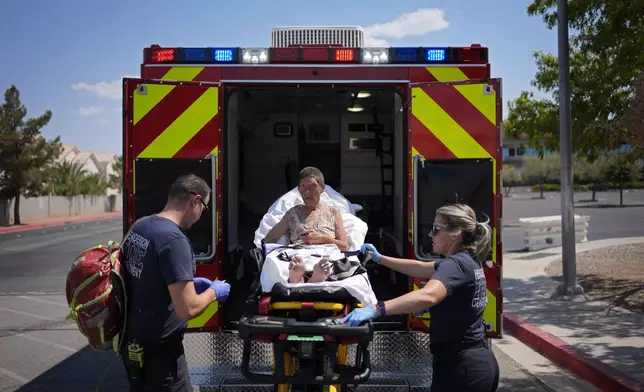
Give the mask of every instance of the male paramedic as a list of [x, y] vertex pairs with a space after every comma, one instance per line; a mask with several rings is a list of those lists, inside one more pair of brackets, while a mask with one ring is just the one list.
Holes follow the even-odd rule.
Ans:
[[197, 176], [191, 174], [178, 177], [171, 186], [165, 208], [159, 213], [142, 218], [135, 223], [123, 242], [122, 249], [122, 260], [126, 271], [124, 275], [128, 298], [127, 326], [124, 335], [125, 340], [121, 353], [132, 391], [160, 391], [185, 392], [192, 391], [183, 345], [183, 333], [188, 321], [202, 313], [213, 300], [225, 301], [230, 291], [230, 285], [224, 281], [213, 281], [203, 278], [194, 278], [195, 262], [192, 246], [184, 232], [197, 222], [208, 207], [211, 191], [206, 182]]

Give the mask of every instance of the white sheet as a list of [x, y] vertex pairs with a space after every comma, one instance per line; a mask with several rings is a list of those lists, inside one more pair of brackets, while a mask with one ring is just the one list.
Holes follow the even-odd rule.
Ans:
[[[320, 200], [321, 203], [334, 206], [340, 209], [343, 220], [344, 226], [348, 236], [350, 250], [359, 250], [363, 244], [368, 230], [368, 225], [354, 214], [362, 209], [361, 205], [353, 204], [330, 186], [326, 185], [325, 190], [321, 195]], [[279, 222], [284, 214], [292, 207], [303, 204], [303, 201], [297, 187], [278, 198], [272, 205], [271, 205], [261, 221], [259, 226], [255, 232], [254, 242], [257, 247], [261, 249], [261, 241], [267, 235], [271, 228]], [[288, 243], [286, 235], [281, 237], [278, 243], [284, 245]]]
[[[343, 286], [355, 298], [365, 305], [376, 304], [376, 297], [366, 274], [355, 276], [335, 282], [309, 283], [292, 284], [288, 282], [288, 262], [277, 259], [277, 253], [270, 253], [276, 246], [289, 244], [286, 236], [282, 236], [277, 244], [266, 244], [266, 252], [269, 253], [264, 263], [260, 280], [263, 292], [270, 292], [275, 283], [281, 283], [288, 287], [307, 285], [307, 287], [320, 286]], [[358, 251], [364, 243], [369, 226], [355, 215], [363, 207], [352, 203], [327, 184], [320, 198], [321, 203], [337, 207], [341, 212], [345, 229], [349, 242], [349, 251]], [[257, 247], [261, 249], [261, 241], [275, 224], [276, 225], [290, 208], [304, 203], [296, 187], [276, 200], [263, 217], [258, 228], [255, 233], [254, 242]], [[312, 271], [313, 265], [320, 260], [316, 257], [309, 257], [310, 253], [328, 254], [331, 259], [339, 259], [344, 256], [336, 245], [309, 245], [304, 249], [292, 250], [288, 251], [302, 256], [308, 271]], [[350, 258], [357, 260], [356, 256]]]
[[271, 251], [280, 245], [276, 244], [266, 245], [267, 256], [263, 266], [260, 281], [263, 292], [267, 293], [271, 291], [273, 287], [277, 282], [281, 283], [286, 287], [343, 287], [357, 300], [365, 306], [376, 304], [377, 300], [366, 273], [354, 276], [338, 281], [329, 281], [317, 283], [287, 283], [289, 274], [288, 266], [289, 262], [281, 260], [277, 257], [279, 253], [286, 252], [289, 256], [294, 255], [301, 256], [307, 271], [312, 271], [314, 266], [320, 259], [312, 254], [327, 255], [333, 260], [341, 259], [344, 255], [334, 244], [320, 245], [308, 245], [303, 249], [282, 249]]

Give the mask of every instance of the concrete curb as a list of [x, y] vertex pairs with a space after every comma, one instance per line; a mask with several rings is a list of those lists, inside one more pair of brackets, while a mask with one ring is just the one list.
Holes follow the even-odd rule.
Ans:
[[637, 381], [600, 361], [579, 352], [562, 340], [553, 335], [538, 328], [522, 320], [514, 314], [506, 311], [503, 317], [504, 329], [512, 335], [553, 362], [566, 368], [576, 375], [589, 382], [602, 391], [623, 391], [644, 392], [644, 384]]
[[121, 217], [123, 213], [108, 213], [104, 214], [84, 217], [73, 218], [39, 224], [2, 227], [0, 227], [0, 235], [3, 234], [13, 233], [43, 228], [59, 226], [67, 224], [80, 223], [97, 220], [109, 219]]

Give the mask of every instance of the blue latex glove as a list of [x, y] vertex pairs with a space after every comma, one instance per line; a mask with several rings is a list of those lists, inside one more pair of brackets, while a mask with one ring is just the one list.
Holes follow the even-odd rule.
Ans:
[[349, 326], [358, 326], [364, 322], [377, 317], [376, 309], [372, 306], [367, 307], [354, 309], [354, 310], [341, 320], [341, 323], [348, 323]]
[[377, 250], [372, 244], [366, 243], [361, 246], [361, 253], [366, 254], [367, 251], [370, 251], [372, 254], [372, 260], [377, 263], [379, 263], [381, 255], [380, 254]]
[[201, 294], [213, 284], [213, 281], [209, 279], [202, 277], [195, 277], [194, 280], [194, 284], [197, 294]]
[[229, 284], [224, 281], [214, 280], [210, 286], [210, 288], [214, 290], [216, 294], [216, 300], [220, 302], [225, 301], [228, 297], [231, 288], [230, 284]]

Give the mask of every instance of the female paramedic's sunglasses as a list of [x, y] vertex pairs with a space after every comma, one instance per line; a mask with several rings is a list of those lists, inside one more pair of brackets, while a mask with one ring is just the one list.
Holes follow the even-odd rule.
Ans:
[[442, 228], [440, 226], [434, 225], [433, 225], [430, 233], [434, 236], [438, 234]]

